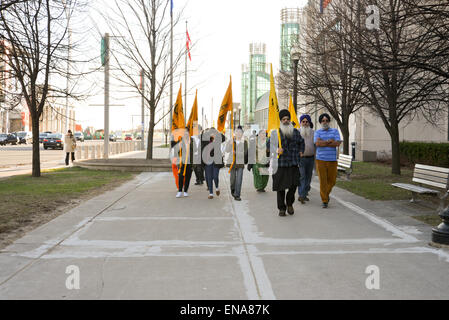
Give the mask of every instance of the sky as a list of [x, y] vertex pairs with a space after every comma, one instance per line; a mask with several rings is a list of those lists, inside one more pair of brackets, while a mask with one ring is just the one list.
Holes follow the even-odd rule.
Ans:
[[[307, 0], [228, 0], [224, 1], [212, 0], [173, 0], [175, 12], [185, 7], [184, 14], [181, 21], [174, 31], [175, 35], [185, 34], [186, 23], [191, 40], [195, 44], [191, 51], [192, 60], [188, 62], [188, 74], [187, 85], [189, 92], [187, 99], [187, 117], [192, 106], [196, 88], [198, 92], [199, 118], [203, 110], [208, 119], [212, 118], [216, 122], [219, 108], [229, 83], [230, 75], [232, 78], [233, 102], [240, 102], [241, 90], [241, 72], [242, 64], [247, 64], [249, 59], [249, 45], [253, 42], [262, 42], [266, 44], [266, 50], [267, 62], [273, 64], [273, 71], [275, 75], [279, 69], [280, 41], [280, 13], [282, 8], [300, 8], [306, 6]], [[135, 128], [140, 124], [140, 99], [131, 99], [116, 101], [112, 98], [110, 104], [125, 104], [125, 106], [113, 106], [110, 110], [110, 127], [111, 131]], [[100, 94], [77, 106], [76, 110], [77, 118], [84, 128], [89, 125], [99, 129], [104, 127], [104, 110], [102, 106], [92, 106], [92, 104], [102, 104], [105, 99], [100, 89]], [[184, 77], [180, 79], [174, 79], [174, 101], [181, 81], [184, 89]], [[105, 26], [98, 26], [102, 34], [109, 31]], [[111, 87], [119, 85], [111, 80]], [[168, 109], [168, 99], [164, 103]]]

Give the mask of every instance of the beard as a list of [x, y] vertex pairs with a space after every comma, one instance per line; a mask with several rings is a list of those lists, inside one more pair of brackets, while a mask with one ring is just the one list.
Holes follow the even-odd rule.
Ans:
[[282, 134], [288, 138], [291, 138], [293, 135], [294, 128], [292, 124], [292, 123], [285, 125], [281, 123], [280, 128], [280, 132], [281, 130]]
[[329, 123], [323, 123], [322, 126], [323, 129], [325, 130], [329, 129]]
[[300, 133], [302, 137], [307, 138], [310, 136], [311, 136], [312, 130], [310, 127], [300, 127]]

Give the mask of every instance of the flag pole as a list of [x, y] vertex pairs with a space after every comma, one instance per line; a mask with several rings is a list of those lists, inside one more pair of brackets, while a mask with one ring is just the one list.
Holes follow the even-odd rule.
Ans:
[[[171, 4], [170, 17], [171, 22], [170, 39], [170, 44], [171, 42], [170, 49], [170, 96], [169, 100], [170, 108], [170, 121], [169, 125], [170, 135], [171, 137], [171, 130], [173, 119], [173, 0], [170, 0]], [[169, 155], [169, 159], [172, 150], [171, 149], [171, 142], [170, 144]]]
[[188, 50], [187, 45], [188, 41], [187, 36], [188, 29], [187, 28], [187, 24], [188, 22], [186, 20], [186, 40], [185, 57], [185, 93], [184, 97], [185, 109], [184, 115], [185, 113], [185, 118], [187, 115], [187, 60]]

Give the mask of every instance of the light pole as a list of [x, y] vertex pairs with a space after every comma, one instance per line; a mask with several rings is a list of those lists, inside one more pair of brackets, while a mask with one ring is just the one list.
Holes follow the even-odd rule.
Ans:
[[293, 78], [294, 82], [293, 87], [293, 103], [296, 115], [297, 113], [298, 115], [297, 110], [297, 75], [298, 63], [300, 59], [301, 54], [300, 49], [298, 45], [293, 45], [293, 46], [290, 53], [292, 62], [293, 62]]
[[239, 126], [241, 126], [241, 122], [240, 118], [241, 114], [241, 106], [238, 107], [239, 115]]

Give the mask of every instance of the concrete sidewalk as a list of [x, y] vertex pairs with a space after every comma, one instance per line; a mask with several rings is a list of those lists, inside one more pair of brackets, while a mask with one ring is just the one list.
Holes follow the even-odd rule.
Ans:
[[[304, 206], [295, 201], [293, 216], [279, 217], [276, 207], [276, 194], [271, 191], [271, 178], [266, 193], [256, 193], [252, 185], [252, 175], [245, 170], [242, 201], [237, 203], [231, 196], [229, 190], [229, 175], [225, 168], [220, 175], [221, 196], [208, 201], [206, 187], [191, 185], [188, 198], [175, 199], [176, 189], [172, 173], [142, 173], [134, 180], [112, 191], [90, 200], [30, 233], [0, 253], [0, 299], [9, 299], [447, 299], [449, 295], [449, 251], [428, 246], [430, 227], [413, 219], [384, 203], [369, 201], [337, 188], [333, 192], [329, 209], [322, 209], [316, 179], [308, 202]], [[68, 289], [75, 274], [72, 270], [79, 270], [80, 289]]]

